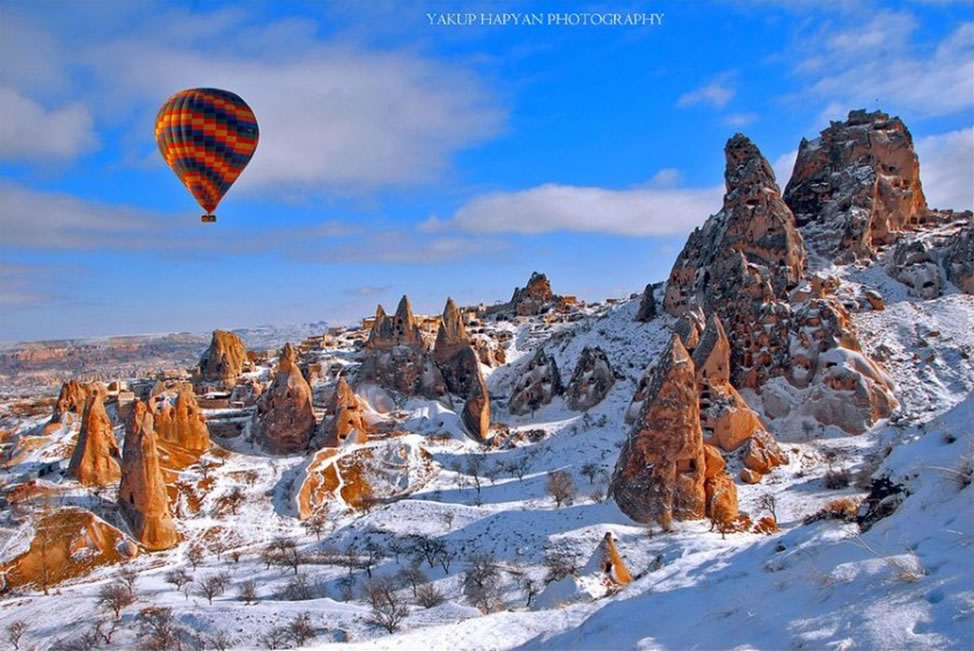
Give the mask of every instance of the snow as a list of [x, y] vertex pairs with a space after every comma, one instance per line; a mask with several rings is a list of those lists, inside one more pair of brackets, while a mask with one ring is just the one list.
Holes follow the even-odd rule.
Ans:
[[[902, 407], [898, 415], [857, 436], [813, 424], [795, 408], [802, 394], [782, 380], [770, 383], [763, 402], [748, 390], [741, 393], [752, 405], [778, 417], [766, 421], [792, 460], [755, 485], [738, 485], [741, 510], [758, 520], [762, 494], [775, 495], [780, 534], [712, 533], [706, 521], [676, 523], [672, 534], [650, 534], [601, 497], [629, 427], [622, 422], [639, 380], [669, 340], [672, 320], [664, 315], [646, 324], [633, 322], [639, 301], [587, 306], [581, 321], [549, 324], [535, 317], [487, 325], [513, 334], [503, 367], [484, 369], [492, 399], [492, 419], [517, 431], [542, 430], [540, 440], [510, 449], [482, 450], [464, 434], [456, 408], [416, 397], [399, 403], [377, 386], [358, 389], [379, 418], [393, 420], [410, 450], [427, 449], [434, 471], [406, 497], [360, 513], [334, 506], [321, 541], [297, 521], [292, 497], [308, 460], [303, 456], [269, 457], [241, 437], [221, 441], [203, 461], [180, 472], [179, 480], [196, 486], [207, 474], [212, 482], [195, 514], [181, 497], [178, 525], [186, 540], [177, 549], [136, 557], [138, 603], [124, 610], [115, 646], [136, 648], [134, 616], [147, 605], [171, 607], [181, 626], [209, 635], [223, 630], [241, 648], [259, 648], [266, 632], [307, 611], [318, 636], [307, 648], [325, 648], [345, 642], [372, 648], [955, 648], [974, 647], [973, 488], [962, 480], [974, 454], [974, 372], [966, 356], [974, 352], [971, 330], [974, 298], [953, 291], [927, 302], [913, 297], [877, 263], [867, 269], [832, 268], [852, 294], [874, 288], [882, 294], [887, 309], [852, 314], [867, 356], [883, 355]], [[400, 632], [391, 635], [367, 622], [370, 609], [357, 590], [349, 602], [342, 595], [346, 567], [316, 560], [298, 568], [312, 587], [313, 599], [286, 600], [292, 569], [262, 563], [258, 552], [278, 535], [293, 539], [307, 555], [354, 546], [361, 553], [368, 540], [384, 544], [413, 535], [431, 536], [445, 543], [454, 557], [448, 569], [422, 562], [421, 568], [448, 601], [429, 610], [413, 604]], [[522, 367], [542, 343], [567, 382], [584, 346], [600, 346], [620, 376], [603, 401], [585, 413], [570, 411], [560, 396], [531, 415], [511, 416], [505, 406]], [[96, 593], [118, 570], [108, 567], [60, 584], [49, 597], [25, 588], [6, 596], [0, 610], [0, 629], [17, 619], [29, 621], [26, 646], [45, 649], [70, 633], [64, 622], [91, 622], [101, 614]], [[528, 608], [523, 579], [544, 580], [546, 552], [571, 553], [580, 565], [589, 559], [608, 530], [635, 581], [606, 597], [584, 575], [549, 584]], [[868, 481], [831, 491], [822, 481], [829, 469], [848, 469], [854, 478], [885, 477], [906, 490], [899, 509], [864, 532], [855, 524], [834, 520], [802, 521], [836, 498], [863, 498]], [[492, 553], [501, 570], [501, 608], [486, 615], [471, 606], [463, 596], [462, 581], [470, 552]], [[13, 484], [59, 456], [78, 428], [62, 427], [1, 472], [4, 482]], [[182, 566], [198, 578], [226, 570], [232, 586], [210, 604], [165, 582], [167, 570]], [[4, 562], [26, 547], [30, 527], [6, 509], [0, 527]], [[572, 504], [557, 508], [544, 489], [548, 471], [568, 470], [579, 492]], [[186, 556], [190, 546], [217, 540], [227, 549], [210, 553], [194, 572]], [[37, 437], [45, 416], [21, 419], [9, 436], [23, 441]], [[388, 577], [408, 566], [411, 559], [387, 554], [371, 572]], [[338, 337], [341, 348], [322, 352], [322, 361], [353, 363], [356, 349]], [[239, 486], [247, 497], [236, 515], [220, 509], [220, 497]], [[236, 596], [237, 585], [250, 578], [258, 583], [259, 602], [246, 606]], [[88, 495], [55, 474], [48, 485], [67, 489], [73, 504]], [[592, 482], [580, 470], [590, 462], [603, 471]], [[869, 366], [864, 359], [850, 354], [838, 363]], [[741, 460], [730, 454], [727, 469], [734, 477]], [[470, 473], [479, 458], [483, 467], [476, 478]], [[354, 570], [360, 587], [365, 570]]]

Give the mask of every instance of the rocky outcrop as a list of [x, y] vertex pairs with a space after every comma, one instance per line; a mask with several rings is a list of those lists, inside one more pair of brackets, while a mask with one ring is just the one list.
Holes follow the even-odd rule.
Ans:
[[369, 426], [365, 418], [365, 403], [357, 397], [351, 389], [344, 376], [340, 376], [327, 409], [328, 414], [321, 423], [321, 437], [323, 447], [338, 447], [347, 443], [364, 443], [368, 441]]
[[209, 429], [190, 384], [180, 382], [174, 396], [167, 392], [161, 394], [153, 400], [155, 404], [155, 430], [161, 440], [176, 444], [190, 451], [202, 453], [209, 449], [210, 444]]
[[576, 410], [588, 410], [603, 400], [614, 384], [616, 378], [614, 372], [607, 356], [601, 348], [586, 346], [582, 352], [566, 390], [566, 397], [569, 408]]
[[322, 508], [328, 508], [331, 504], [354, 509], [369, 509], [378, 502], [400, 499], [422, 487], [437, 475], [432, 457], [426, 450], [406, 440], [393, 439], [345, 450], [327, 449], [319, 450], [308, 464], [302, 477], [294, 484], [296, 489], [293, 495], [296, 510], [300, 519], [306, 519]]
[[194, 379], [202, 382], [218, 384], [226, 388], [232, 387], [243, 371], [244, 365], [247, 360], [247, 351], [241, 338], [234, 333], [220, 330], [213, 330], [210, 346], [204, 352], [195, 371]]
[[138, 555], [138, 548], [128, 540], [122, 532], [98, 518], [90, 512], [79, 508], [64, 508], [50, 513], [39, 520], [32, 540], [27, 550], [0, 566], [0, 592], [31, 584], [39, 589], [54, 585], [69, 579], [85, 576], [102, 566], [113, 565]]
[[518, 288], [514, 290], [510, 304], [517, 316], [531, 316], [540, 314], [550, 307], [555, 298], [550, 284], [545, 274], [534, 271], [524, 288]]
[[692, 355], [696, 372], [696, 380], [699, 392], [700, 418], [705, 441], [726, 451], [734, 451], [757, 432], [763, 430], [759, 417], [747, 404], [730, 382], [730, 345], [719, 317], [711, 315]]
[[670, 521], [703, 518], [706, 512], [705, 483], [705, 459], [693, 361], [678, 336], [674, 335], [668, 347], [657, 362], [649, 380], [645, 398], [638, 418], [628, 436], [616, 465], [611, 484], [611, 492], [620, 509], [633, 520], [643, 523], [656, 522], [667, 528]]
[[421, 396], [433, 399], [445, 398], [449, 393], [442, 374], [431, 354], [413, 315], [408, 297], [403, 296], [394, 317], [387, 316], [380, 304], [377, 309], [376, 316], [365, 347], [365, 354], [359, 374], [360, 382], [376, 384], [408, 396]]
[[58, 398], [55, 404], [51, 422], [65, 422], [76, 419], [81, 416], [85, 407], [90, 391], [88, 386], [72, 379], [62, 385]]
[[121, 475], [120, 459], [121, 455], [114, 433], [112, 423], [105, 411], [102, 397], [97, 391], [88, 396], [84, 407], [79, 438], [68, 467], [67, 475], [85, 485], [94, 486], [101, 486], [118, 480]]
[[967, 215], [967, 226], [953, 237], [947, 251], [943, 264], [947, 279], [962, 291], [968, 294], [974, 294], [974, 219], [968, 210]]
[[559, 372], [554, 358], [550, 357], [542, 347], [538, 349], [532, 358], [522, 371], [515, 385], [509, 404], [509, 412], [516, 415], [522, 415], [536, 410], [542, 406], [551, 402], [554, 397], [562, 393], [563, 389]]
[[898, 242], [886, 266], [887, 274], [907, 286], [909, 294], [924, 299], [931, 299], [940, 296], [944, 291], [945, 275], [938, 262], [937, 255], [931, 242], [922, 238]]
[[729, 140], [725, 148], [726, 167], [725, 180], [727, 189], [722, 210], [693, 232], [671, 271], [664, 298], [664, 309], [671, 315], [680, 316], [693, 306], [699, 306], [707, 312], [718, 310], [725, 322], [738, 311], [726, 307], [747, 307], [743, 305], [725, 306], [727, 300], [737, 304], [766, 296], [781, 297], [799, 282], [805, 268], [806, 254], [801, 234], [797, 230], [792, 212], [781, 198], [771, 166], [751, 141], [740, 133]]
[[470, 390], [462, 408], [461, 417], [462, 422], [468, 433], [479, 442], [487, 442], [490, 438], [490, 400], [486, 384], [482, 376], [478, 373], [476, 380]]
[[230, 403], [239, 402], [245, 407], [255, 405], [263, 390], [263, 386], [259, 381], [250, 379], [238, 382], [232, 389], [229, 399]]
[[316, 424], [312, 406], [312, 394], [311, 389], [297, 365], [290, 357], [282, 355], [278, 364], [275, 376], [269, 387], [260, 396], [252, 422], [253, 439], [267, 451], [273, 454], [290, 454], [302, 452], [307, 449]]
[[632, 582], [633, 578], [617, 549], [611, 532], [606, 532], [596, 549], [581, 572], [582, 576], [593, 575], [614, 586], [619, 587], [627, 585]]
[[482, 379], [478, 355], [471, 345], [463, 324], [461, 314], [452, 299], [448, 299], [440, 323], [433, 353], [433, 358], [441, 374], [448, 391], [465, 398], [470, 395], [478, 381]]
[[648, 322], [657, 317], [657, 303], [655, 297], [655, 284], [647, 284], [643, 292], [637, 312], [635, 317], [635, 321], [640, 322]]
[[726, 464], [720, 452], [716, 447], [704, 444], [705, 473], [704, 490], [707, 516], [721, 522], [728, 522], [734, 519], [738, 513], [738, 500], [736, 486], [731, 477], [725, 472]]
[[850, 112], [845, 122], [833, 122], [816, 140], [801, 140], [793, 174], [785, 190], [784, 196], [807, 240], [820, 254], [840, 262], [875, 257], [877, 247], [894, 242], [899, 232], [931, 220], [919, 177], [919, 166], [910, 132], [898, 117], [891, 118], [881, 111], [869, 112], [859, 110]]
[[134, 535], [145, 548], [153, 551], [167, 549], [177, 545], [180, 539], [171, 514], [169, 500], [160, 465], [156, 444], [153, 414], [146, 404], [138, 400], [133, 405], [126, 431], [122, 462], [118, 501], [122, 514], [128, 523]]

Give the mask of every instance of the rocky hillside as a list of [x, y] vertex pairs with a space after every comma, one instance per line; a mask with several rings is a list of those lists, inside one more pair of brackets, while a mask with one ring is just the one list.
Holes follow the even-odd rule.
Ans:
[[[974, 459], [973, 215], [927, 207], [911, 136], [902, 120], [856, 110], [811, 141], [802, 141], [792, 178], [783, 187], [756, 143], [739, 133], [726, 142], [724, 205], [688, 238], [665, 282], [651, 282], [627, 300], [586, 304], [555, 292], [552, 281], [536, 271], [507, 303], [486, 308], [458, 306], [446, 296], [442, 314], [419, 315], [404, 296], [393, 313], [381, 307], [361, 327], [325, 329], [272, 350], [231, 332], [215, 331], [182, 369], [104, 383], [83, 376], [38, 401], [6, 401], [0, 408], [3, 460], [0, 523], [0, 628], [24, 627], [20, 648], [291, 648], [350, 642], [397, 648], [971, 647], [974, 596], [972, 490]], [[80, 624], [70, 632], [48, 620], [51, 611]], [[26, 366], [12, 369], [10, 385], [33, 372]]]

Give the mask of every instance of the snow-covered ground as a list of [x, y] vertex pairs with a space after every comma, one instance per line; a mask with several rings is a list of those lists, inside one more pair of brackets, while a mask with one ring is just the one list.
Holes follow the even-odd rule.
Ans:
[[[520, 430], [544, 430], [536, 442], [485, 451], [463, 436], [455, 412], [429, 400], [409, 399], [398, 418], [409, 442], [422, 445], [432, 456], [434, 476], [406, 498], [362, 512], [333, 512], [320, 539], [297, 520], [293, 503], [294, 483], [307, 463], [304, 457], [268, 457], [240, 440], [221, 441], [198, 463], [181, 472], [179, 481], [191, 487], [208, 477], [197, 507], [183, 494], [175, 506], [185, 541], [176, 549], [135, 558], [137, 603], [124, 609], [112, 648], [137, 648], [135, 615], [146, 606], [170, 606], [181, 627], [208, 637], [223, 632], [238, 648], [268, 648], [268, 632], [307, 612], [317, 637], [304, 645], [315, 648], [348, 642], [383, 648], [842, 648], [974, 648], [974, 508], [970, 478], [974, 441], [974, 377], [968, 357], [974, 353], [974, 298], [953, 292], [928, 302], [913, 299], [877, 265], [864, 270], [839, 270], [849, 288], [880, 287], [887, 309], [853, 315], [866, 351], [883, 355], [903, 406], [899, 416], [854, 437], [833, 428], [781, 438], [791, 460], [756, 485], [738, 485], [741, 510], [758, 520], [762, 495], [775, 496], [780, 534], [712, 533], [707, 521], [676, 523], [673, 534], [652, 534], [623, 515], [603, 494], [628, 428], [622, 420], [639, 378], [669, 340], [667, 316], [645, 324], [632, 321], [639, 301], [589, 306], [582, 321], [551, 324], [533, 318], [495, 325], [514, 331], [505, 365], [487, 372], [495, 422]], [[399, 592], [410, 607], [398, 633], [390, 634], [369, 622], [370, 608], [360, 593], [368, 571], [329, 563], [337, 551], [353, 549], [363, 556], [370, 540], [384, 549], [371, 574], [390, 577], [411, 565], [413, 555], [390, 550], [414, 534], [443, 541], [452, 560], [447, 568], [424, 561], [419, 566], [447, 600], [429, 609], [413, 604], [409, 586]], [[0, 600], [0, 630], [19, 619], [29, 623], [20, 648], [44, 648], [79, 637], [97, 618], [108, 619], [97, 598], [99, 589], [117, 575], [118, 567], [105, 567], [57, 586], [49, 596], [22, 588]], [[604, 400], [585, 414], [568, 410], [561, 397], [530, 415], [512, 417], [505, 408], [519, 368], [542, 343], [555, 360], [566, 383], [584, 346], [601, 346], [620, 377]], [[593, 599], [582, 578], [528, 599], [527, 580], [543, 585], [546, 554], [568, 554], [583, 568], [608, 530], [636, 581], [616, 593]], [[885, 477], [902, 488], [900, 508], [865, 532], [856, 524], [828, 519], [805, 524], [803, 520], [836, 499], [865, 497], [870, 477]], [[471, 605], [462, 590], [462, 576], [473, 553], [492, 553], [500, 570], [500, 603], [487, 615]], [[297, 567], [309, 591], [295, 590], [293, 568], [263, 564], [260, 551], [276, 537], [290, 537], [311, 560]], [[211, 601], [166, 582], [167, 571], [183, 566], [198, 580], [221, 571], [230, 574], [230, 587]], [[7, 484], [19, 481], [64, 450], [64, 431], [35, 446], [1, 476]], [[559, 509], [544, 488], [548, 471], [570, 471], [579, 495]], [[4, 561], [26, 546], [29, 528], [5, 513], [0, 534]], [[854, 479], [849, 487], [830, 491], [822, 478], [830, 470], [848, 469]], [[47, 416], [19, 419], [12, 437], [36, 432]], [[237, 513], [228, 512], [220, 499], [237, 486], [246, 496]], [[239, 585], [256, 580], [258, 601], [248, 606], [237, 595]], [[193, 570], [189, 550], [199, 543], [210, 550]], [[347, 362], [352, 353], [332, 350], [322, 354]], [[604, 472], [582, 475], [582, 467], [593, 462]], [[735, 477], [740, 464], [731, 454], [728, 471]]]

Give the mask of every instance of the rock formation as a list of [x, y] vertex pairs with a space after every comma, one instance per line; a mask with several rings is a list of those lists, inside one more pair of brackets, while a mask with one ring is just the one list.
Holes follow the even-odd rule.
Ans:
[[360, 382], [373, 383], [408, 396], [421, 396], [433, 399], [447, 397], [448, 390], [443, 377], [431, 354], [413, 315], [408, 298], [403, 295], [394, 318], [387, 316], [380, 304], [377, 309], [376, 316], [368, 339], [365, 346], [365, 354], [359, 375]]
[[947, 278], [959, 289], [968, 294], [974, 294], [974, 219], [968, 210], [967, 215], [967, 226], [953, 237], [943, 263]]
[[696, 371], [696, 380], [699, 392], [700, 418], [705, 441], [728, 452], [735, 450], [763, 427], [757, 415], [735, 389], [730, 380], [730, 345], [719, 317], [713, 313], [707, 321], [706, 326], [692, 355]]
[[348, 385], [344, 376], [340, 376], [327, 409], [328, 414], [321, 424], [321, 434], [320, 438], [324, 447], [338, 447], [347, 443], [364, 443], [368, 441], [369, 426], [365, 419], [365, 403], [357, 397]]
[[[62, 385], [58, 398], [55, 404], [51, 422], [65, 422], [65, 419], [75, 419], [81, 415], [85, 407], [88, 396], [90, 391], [88, 386], [72, 379]], [[73, 416], [66, 416], [69, 414], [73, 414]]]
[[121, 455], [114, 433], [112, 424], [105, 411], [102, 397], [97, 391], [88, 396], [84, 407], [79, 438], [68, 467], [67, 475], [85, 485], [96, 486], [104, 485], [118, 480], [121, 475], [120, 459]]
[[834, 122], [813, 141], [802, 139], [792, 177], [785, 190], [784, 199], [791, 208], [804, 235], [817, 252], [839, 262], [848, 262], [860, 258], [874, 258], [878, 246], [892, 243], [899, 232], [921, 224], [931, 218], [920, 182], [918, 161], [910, 132], [899, 118], [878, 112], [850, 111], [846, 122]]
[[130, 526], [135, 537], [148, 549], [153, 551], [167, 549], [177, 545], [180, 538], [171, 515], [168, 495], [159, 462], [153, 416], [146, 404], [138, 400], [133, 404], [132, 413], [127, 424], [121, 471], [121, 480], [119, 488], [119, 503], [122, 514]]
[[974, 293], [974, 221], [968, 212], [954, 215], [958, 221], [939, 233], [916, 235], [912, 237], [902, 237], [886, 260], [886, 272], [892, 277], [907, 286], [909, 294], [924, 299], [932, 299], [942, 295], [949, 280], [961, 291], [970, 294]]
[[719, 521], [730, 521], [738, 514], [738, 502], [736, 485], [731, 478], [725, 471], [726, 464], [719, 450], [713, 446], [704, 444], [705, 472], [704, 490], [707, 516]]
[[209, 449], [210, 439], [206, 421], [190, 385], [186, 383], [180, 383], [174, 397], [165, 393], [156, 401], [155, 429], [159, 439], [176, 444], [190, 451], [202, 453]]
[[263, 390], [263, 386], [258, 380], [245, 380], [237, 383], [232, 389], [229, 400], [231, 403], [238, 402], [242, 403], [245, 407], [255, 405]]
[[478, 373], [475, 381], [469, 391], [461, 412], [461, 419], [463, 424], [472, 437], [481, 442], [486, 442], [490, 437], [490, 400], [486, 384], [482, 375]]
[[615, 468], [611, 484], [611, 492], [620, 509], [635, 521], [643, 523], [657, 522], [666, 527], [670, 521], [703, 518], [706, 511], [705, 488], [705, 460], [693, 361], [678, 336], [674, 335], [668, 347], [657, 362], [648, 383], [645, 400], [638, 418], [628, 436]]
[[590, 559], [581, 572], [582, 576], [595, 575], [616, 586], [625, 586], [632, 582], [633, 578], [617, 549], [611, 532], [606, 532]]
[[546, 275], [534, 271], [525, 288], [515, 288], [510, 304], [517, 316], [530, 316], [539, 314], [546, 310], [556, 297], [554, 295]]
[[534, 411], [544, 405], [550, 403], [554, 396], [561, 394], [563, 389], [559, 372], [555, 360], [541, 347], [537, 351], [521, 373], [515, 385], [509, 404], [509, 412], [516, 415], [522, 415]]
[[919, 298], [928, 299], [936, 298], [942, 294], [946, 277], [939, 263], [932, 243], [923, 239], [901, 240], [896, 246], [886, 265], [887, 274], [908, 287], [908, 293]]
[[433, 353], [433, 358], [441, 374], [448, 392], [467, 398], [482, 378], [478, 355], [471, 345], [463, 325], [461, 314], [452, 299], [448, 299], [441, 320]]
[[655, 284], [647, 284], [643, 292], [635, 318], [639, 322], [648, 322], [657, 317], [657, 304], [654, 293], [655, 291]]
[[210, 345], [201, 357], [196, 372], [196, 377], [199, 381], [216, 383], [226, 388], [231, 388], [243, 371], [244, 364], [247, 360], [247, 351], [241, 338], [235, 333], [214, 329]]
[[316, 424], [312, 406], [312, 394], [311, 389], [294, 360], [286, 355], [281, 355], [274, 379], [258, 400], [252, 423], [253, 440], [272, 454], [291, 454], [306, 451]]
[[588, 410], [603, 400], [615, 383], [615, 375], [607, 356], [601, 348], [586, 346], [582, 352], [566, 390], [567, 404], [572, 410]]

